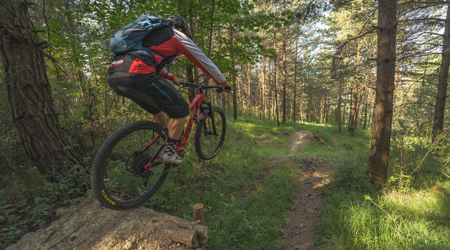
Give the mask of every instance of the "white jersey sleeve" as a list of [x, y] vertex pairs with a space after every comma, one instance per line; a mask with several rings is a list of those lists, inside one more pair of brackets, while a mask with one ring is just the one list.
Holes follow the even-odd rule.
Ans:
[[221, 85], [226, 82], [226, 79], [214, 63], [200, 50], [192, 40], [183, 33], [178, 31], [179, 30], [174, 29], [174, 37], [179, 41], [178, 47], [179, 51], [186, 56], [206, 74], [214, 80], [217, 85]]

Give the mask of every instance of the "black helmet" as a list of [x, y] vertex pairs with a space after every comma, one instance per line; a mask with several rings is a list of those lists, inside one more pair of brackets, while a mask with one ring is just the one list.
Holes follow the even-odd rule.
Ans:
[[171, 15], [171, 16], [167, 18], [167, 20], [173, 27], [182, 29], [184, 34], [185, 34], [190, 38], [192, 39], [191, 33], [187, 23], [181, 16], [177, 15]]

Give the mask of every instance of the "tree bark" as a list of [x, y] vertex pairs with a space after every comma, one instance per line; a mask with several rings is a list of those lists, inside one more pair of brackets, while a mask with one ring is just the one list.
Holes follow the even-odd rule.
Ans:
[[[250, 61], [248, 61], [247, 64], [246, 80], [248, 89], [247, 98], [248, 101], [247, 102], [248, 108], [247, 106], [248, 114], [251, 115], [251, 89], [250, 76], [250, 72], [251, 68], [250, 65]], [[249, 52], [249, 49], [247, 49], [247, 52]]]
[[[265, 58], [266, 57], [262, 56], [260, 64], [260, 73], [261, 71], [260, 80], [260, 119], [263, 120], [265, 119]], [[264, 36], [264, 32], [265, 31], [261, 30], [261, 38], [265, 37]]]
[[[195, 65], [192, 63], [191, 63], [186, 66], [186, 75], [188, 79], [188, 81], [192, 83], [196, 82], [196, 78], [195, 80], [196, 74], [194, 73], [195, 69]], [[192, 102], [196, 95], [196, 90], [193, 88], [189, 88], [187, 89], [189, 102]], [[189, 23], [192, 36], [193, 38], [194, 36], [194, 29], [193, 17], [191, 13], [189, 16]], [[186, 19], [186, 16], [182, 14], [181, 13], [181, 6], [183, 6], [183, 4], [181, 0], [179, 6], [179, 8], [178, 10], [180, 15], [184, 18]], [[192, 4], [191, 2], [190, 2], [189, 3], [190, 8]]]
[[339, 83], [339, 88], [338, 105], [338, 122], [339, 132], [341, 132], [341, 109], [342, 93], [342, 80], [340, 76]]
[[357, 107], [358, 95], [358, 84], [356, 84], [354, 90], [352, 97], [351, 108], [352, 112], [350, 114], [350, 118], [348, 126], [349, 135], [354, 136], [354, 132], [356, 127]]
[[293, 105], [293, 118], [294, 124], [296, 121], [296, 112], [297, 112], [296, 108], [297, 104], [296, 105], [297, 91], [297, 72], [298, 54], [298, 37], [296, 40], [295, 53], [294, 70], [294, 88]]
[[367, 123], [367, 102], [366, 102], [364, 110], [364, 123], [363, 128], [366, 129]]
[[390, 140], [393, 112], [393, 94], [395, 82], [395, 50], [397, 22], [396, 16], [397, 2], [389, 0], [378, 0], [378, 7], [379, 15], [378, 26], [380, 29], [378, 35], [377, 77], [375, 106], [374, 113], [374, 125], [367, 171], [368, 177], [373, 181], [380, 180], [383, 184], [387, 177], [387, 173], [390, 145]]
[[278, 126], [280, 126], [279, 116], [278, 107], [278, 102], [277, 83], [277, 77], [278, 59], [276, 47], [276, 29], [274, 26], [274, 49], [275, 53], [274, 64], [274, 84], [275, 106], [275, 110], [277, 122]]
[[[286, 49], [286, 25], [283, 24], [283, 49], [282, 47], [283, 53], [283, 78], [282, 97], [282, 113], [283, 111], [282, 118], [282, 123], [285, 124], [287, 120], [287, 74], [286, 72], [287, 68]], [[287, 10], [286, 9], [286, 0], [284, 0], [283, 3], [284, 4], [283, 11]]]
[[433, 136], [433, 142], [436, 138], [437, 134], [443, 130], [444, 122], [445, 106], [447, 93], [448, 83], [448, 77], [450, 61], [450, 3], [448, 3], [447, 17], [446, 18], [445, 25], [444, 38], [442, 52], [441, 68], [440, 68], [438, 84], [438, 91], [436, 97], [436, 102], [434, 115]]
[[268, 78], [268, 96], [267, 101], [268, 99], [268, 106], [267, 104], [268, 110], [268, 119], [271, 120], [271, 107], [272, 97], [271, 93], [272, 93], [271, 77], [273, 72], [272, 69], [270, 61], [270, 57], [269, 59], [269, 63], [268, 68], [269, 66], [268, 73], [269, 71]]
[[0, 6], [0, 53], [5, 75], [5, 83], [12, 112], [13, 119], [26, 152], [37, 167], [41, 174], [46, 176], [49, 181], [58, 182], [57, 174], [64, 174], [66, 170], [64, 166], [83, 165], [82, 161], [63, 139], [57, 115], [53, 103], [50, 85], [46, 72], [43, 49], [47, 46], [45, 42], [40, 42], [28, 13], [28, 0], [4, 0]]
[[[233, 60], [232, 64], [233, 76], [233, 80], [235, 84], [235, 88], [233, 92], [233, 119], [236, 120], [237, 120], [237, 92], [239, 91], [236, 82], [236, 76], [235, 61]], [[230, 31], [229, 29], [230, 41], [232, 47], [233, 45], [233, 32], [231, 22], [230, 24]]]

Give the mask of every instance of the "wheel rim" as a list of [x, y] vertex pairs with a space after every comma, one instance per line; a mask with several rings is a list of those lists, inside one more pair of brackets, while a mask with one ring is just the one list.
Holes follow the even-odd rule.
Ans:
[[102, 193], [105, 197], [111, 199], [110, 203], [124, 203], [131, 202], [141, 197], [147, 193], [158, 180], [164, 166], [159, 160], [154, 161], [153, 166], [145, 171], [145, 167], [150, 160], [157, 152], [163, 142], [162, 138], [144, 151], [143, 150], [158, 134], [154, 131], [150, 129], [140, 129], [130, 133], [123, 138], [110, 150], [105, 163], [105, 167], [102, 176], [102, 184], [103, 188]]
[[202, 125], [203, 126], [201, 131], [200, 140], [200, 149], [203, 154], [207, 157], [212, 157], [218, 152], [219, 148], [219, 144], [222, 138], [223, 132], [223, 122], [222, 118], [220, 114], [214, 111], [214, 121], [216, 130], [215, 134], [213, 128], [212, 119], [209, 117], [207, 117]]

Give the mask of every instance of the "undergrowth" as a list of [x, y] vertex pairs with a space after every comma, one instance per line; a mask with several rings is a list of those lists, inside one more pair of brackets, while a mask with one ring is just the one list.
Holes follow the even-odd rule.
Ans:
[[[450, 249], [450, 175], [448, 151], [445, 140], [441, 140], [439, 145], [431, 145], [425, 132], [404, 133], [392, 139], [387, 182], [384, 186], [370, 183], [365, 174], [369, 152], [371, 131], [361, 129], [355, 130], [355, 137], [349, 137], [347, 131], [338, 132], [337, 126], [314, 124], [288, 123], [278, 127], [275, 121], [264, 121], [251, 117], [240, 117], [235, 121], [229, 119], [226, 140], [218, 156], [210, 161], [200, 161], [193, 148], [193, 139], [189, 141], [183, 165], [171, 170], [170, 176], [155, 196], [145, 204], [148, 208], [192, 220], [192, 205], [199, 202], [205, 205], [206, 222], [210, 230], [208, 249], [283, 249], [280, 239], [287, 225], [287, 212], [292, 209], [299, 187], [294, 177], [300, 161], [291, 160], [306, 157], [323, 157], [339, 164], [329, 183], [321, 189], [325, 196], [322, 202], [320, 223], [315, 240], [318, 249]], [[82, 191], [71, 187], [64, 181], [57, 185], [46, 184], [44, 178], [38, 175], [35, 168], [22, 172], [41, 189], [31, 191], [21, 183], [21, 175], [8, 180], [12, 186], [0, 186], [0, 207], [10, 203], [14, 196], [26, 197], [26, 202], [10, 219], [8, 213], [4, 213], [2, 228], [8, 228], [0, 234], [0, 248], [4, 248], [27, 230], [34, 230], [46, 224], [59, 205], [80, 200], [68, 196], [59, 202], [56, 198], [59, 191], [78, 193]], [[289, 153], [290, 135], [298, 130], [311, 131], [314, 135], [309, 144], [302, 152]], [[316, 143], [317, 138], [324, 143]]]
[[339, 141], [344, 164], [336, 171], [329, 185], [324, 189], [325, 197], [322, 204], [321, 226], [317, 241], [323, 244], [318, 248], [345, 249], [450, 249], [450, 241], [450, 179], [443, 174], [447, 170], [442, 161], [445, 157], [437, 157], [432, 153], [436, 146], [431, 145], [423, 133], [407, 134], [392, 138], [387, 182], [383, 187], [371, 184], [365, 176], [370, 144], [368, 137], [371, 133], [364, 134], [362, 130], [354, 138], [350, 138], [344, 133], [334, 135]]
[[[198, 162], [193, 151], [188, 152], [188, 157], [191, 161], [195, 170], [193, 174], [188, 171], [174, 170], [172, 175], [164, 184], [157, 194], [147, 204], [150, 208], [192, 220], [192, 205], [196, 203], [203, 203], [205, 207], [206, 222], [210, 229], [210, 236], [208, 242], [208, 248], [213, 249], [282, 249], [281, 245], [278, 240], [287, 224], [287, 211], [291, 209], [298, 185], [294, 178], [292, 163], [285, 158], [290, 153], [285, 149], [289, 142], [288, 135], [297, 130], [291, 124], [279, 127], [273, 122], [241, 117], [236, 121], [228, 121], [226, 141], [218, 156], [210, 162]], [[269, 158], [270, 156], [281, 161], [274, 166]]]

